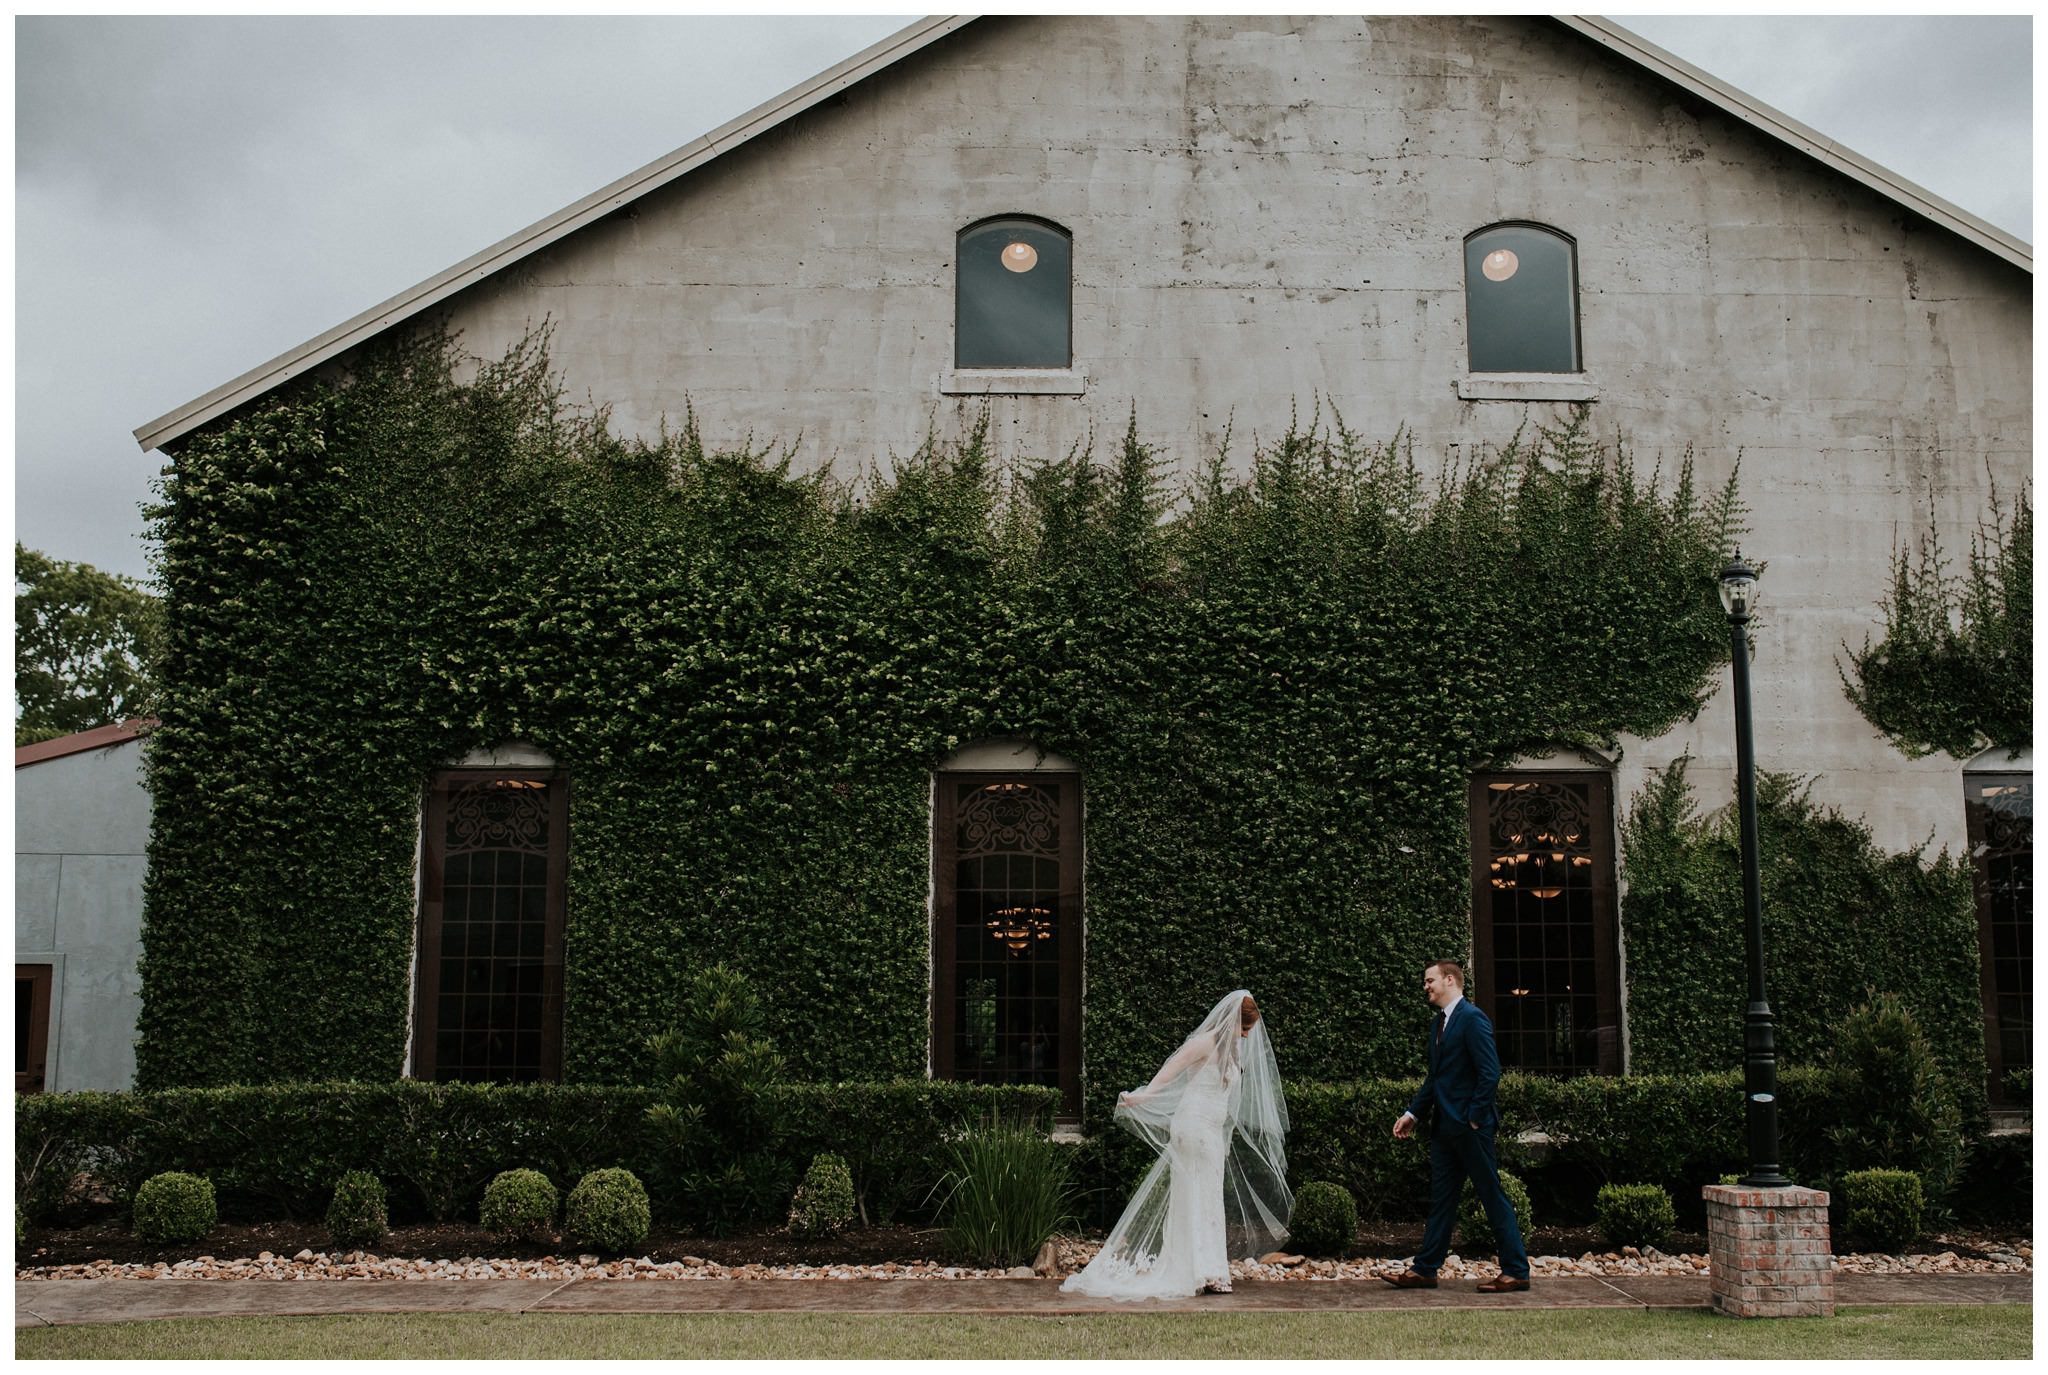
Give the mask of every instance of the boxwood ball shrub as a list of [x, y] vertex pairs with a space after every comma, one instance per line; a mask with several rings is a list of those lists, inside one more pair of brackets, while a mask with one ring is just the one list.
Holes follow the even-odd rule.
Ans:
[[559, 1203], [559, 1192], [547, 1176], [536, 1170], [521, 1168], [501, 1172], [487, 1185], [480, 1207], [479, 1222], [486, 1230], [505, 1238], [537, 1241], [551, 1229]]
[[[1459, 1210], [1459, 1232], [1465, 1247], [1478, 1252], [1497, 1251], [1498, 1241], [1469, 1180], [1465, 1183]], [[1533, 1225], [1533, 1210], [1527, 1189], [1519, 1177], [1508, 1171], [1500, 1170], [1499, 1177], [1502, 1188], [1513, 1207], [1518, 1225], [1526, 1241]]]
[[1323, 1257], [1341, 1257], [1349, 1250], [1356, 1236], [1358, 1221], [1356, 1202], [1349, 1190], [1340, 1185], [1325, 1181], [1312, 1181], [1305, 1184], [1295, 1196], [1289, 1223], [1288, 1246], [1305, 1254]]
[[345, 1173], [337, 1183], [325, 1218], [326, 1226], [334, 1244], [342, 1248], [361, 1248], [378, 1242], [389, 1232], [385, 1188], [377, 1177], [365, 1171], [356, 1170]]
[[1676, 1223], [1675, 1205], [1669, 1192], [1657, 1184], [1604, 1184], [1596, 1194], [1595, 1209], [1597, 1224], [1609, 1243], [1616, 1247], [1660, 1247], [1668, 1241]]
[[1852, 1244], [1888, 1252], [1899, 1251], [1919, 1236], [1925, 1202], [1921, 1178], [1911, 1171], [1879, 1168], [1849, 1172], [1841, 1177], [1839, 1186], [1843, 1196], [1844, 1232]]
[[613, 1167], [596, 1170], [584, 1175], [570, 1193], [564, 1215], [565, 1231], [572, 1241], [602, 1252], [620, 1252], [645, 1240], [651, 1227], [649, 1197], [640, 1180], [628, 1169]]
[[820, 1237], [834, 1235], [845, 1228], [855, 1216], [855, 1195], [850, 1171], [844, 1159], [836, 1154], [822, 1151], [813, 1158], [793, 1198], [788, 1225], [793, 1234], [805, 1237]]
[[187, 1173], [172, 1171], [156, 1175], [145, 1181], [136, 1192], [133, 1205], [133, 1225], [136, 1236], [148, 1242], [170, 1242], [194, 1240], [211, 1232], [217, 1221], [214, 1187], [208, 1179]]

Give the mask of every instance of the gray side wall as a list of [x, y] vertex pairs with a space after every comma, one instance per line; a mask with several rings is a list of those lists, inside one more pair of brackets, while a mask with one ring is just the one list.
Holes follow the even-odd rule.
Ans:
[[[1759, 766], [1821, 778], [1820, 796], [1870, 820], [1882, 845], [1963, 844], [1959, 763], [1906, 760], [1877, 737], [1842, 697], [1836, 660], [1877, 627], [1892, 553], [1934, 516], [1950, 549], [1964, 550], [1995, 484], [2010, 494], [2031, 470], [2031, 278], [1546, 20], [1523, 18], [1074, 17], [986, 19], [457, 298], [449, 311], [468, 348], [489, 357], [545, 319], [572, 398], [611, 402], [617, 429], [650, 435], [693, 403], [709, 443], [788, 442], [846, 476], [965, 426], [986, 403], [1001, 452], [1013, 459], [1061, 456], [1077, 438], [1118, 436], [1134, 405], [1143, 436], [1192, 470], [1234, 425], [1237, 457], [1320, 404], [1369, 438], [1406, 430], [1424, 464], [1454, 463], [1565, 413], [1557, 399], [1466, 400], [1461, 240], [1504, 218], [1542, 221], [1578, 240], [1584, 358], [1596, 425], [1669, 473], [1689, 450], [1707, 484], [1740, 467], [1752, 525], [1742, 550], [1766, 566], [1755, 677]], [[977, 219], [1006, 212], [1045, 216], [1074, 233], [1077, 395], [950, 397], [955, 232]], [[1653, 741], [1624, 741], [1618, 795], [1628, 798], [1651, 769], [1689, 752], [1704, 802], [1725, 799], [1732, 775], [1732, 727], [1724, 691], [1698, 721]]]
[[47, 1090], [125, 1090], [132, 1085], [135, 1067], [134, 1041], [140, 1008], [138, 969], [143, 888], [151, 806], [143, 776], [141, 741], [137, 740], [30, 764], [15, 770], [16, 870], [15, 930], [18, 963], [53, 964]]

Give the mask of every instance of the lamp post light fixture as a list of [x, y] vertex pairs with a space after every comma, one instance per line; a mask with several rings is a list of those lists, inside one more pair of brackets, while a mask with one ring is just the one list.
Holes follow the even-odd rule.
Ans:
[[1779, 1169], [1773, 1017], [1766, 998], [1761, 913], [1760, 868], [1749, 667], [1748, 625], [1755, 598], [1757, 574], [1743, 563], [1739, 549], [1720, 577], [1720, 597], [1729, 620], [1737, 749], [1737, 774], [1748, 985], [1744, 1031], [1746, 1122], [1750, 1169], [1742, 1184], [1757, 1187], [1786, 1187], [1792, 1183]]

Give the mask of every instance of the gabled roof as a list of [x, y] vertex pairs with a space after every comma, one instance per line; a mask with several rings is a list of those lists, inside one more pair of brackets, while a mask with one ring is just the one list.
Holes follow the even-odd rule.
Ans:
[[[928, 17], [599, 191], [134, 431], [145, 452], [165, 445], [389, 329], [633, 201], [681, 177], [963, 27], [979, 16]], [[1981, 248], [2030, 273], [2032, 266], [2030, 246], [1607, 20], [1583, 16], [1554, 16], [1557, 22]]]
[[138, 718], [117, 724], [100, 727], [16, 748], [16, 769], [82, 752], [124, 744], [139, 738], [158, 723], [154, 718]]

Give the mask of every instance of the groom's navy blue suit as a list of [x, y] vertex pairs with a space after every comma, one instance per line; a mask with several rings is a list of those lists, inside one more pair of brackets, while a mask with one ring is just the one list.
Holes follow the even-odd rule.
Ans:
[[1501, 1069], [1490, 1020], [1472, 1001], [1460, 999], [1445, 1023], [1433, 1018], [1428, 1074], [1407, 1110], [1430, 1131], [1431, 1203], [1424, 1238], [1412, 1266], [1421, 1275], [1434, 1275], [1448, 1254], [1463, 1180], [1470, 1178], [1496, 1238], [1502, 1274], [1524, 1280], [1530, 1276], [1527, 1254], [1514, 1212], [1499, 1183], [1495, 1143], [1499, 1119], [1494, 1096]]

